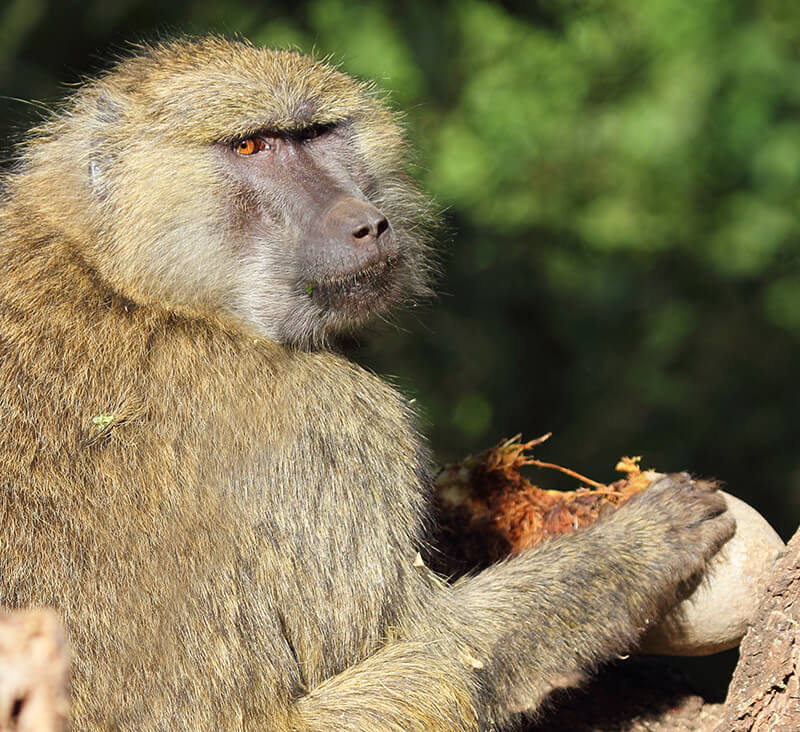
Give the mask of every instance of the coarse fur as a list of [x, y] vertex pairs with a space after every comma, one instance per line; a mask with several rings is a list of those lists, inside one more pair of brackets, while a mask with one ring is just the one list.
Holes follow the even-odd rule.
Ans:
[[[630, 647], [733, 533], [720, 496], [684, 475], [670, 476], [598, 524], [448, 585], [419, 561], [430, 541], [430, 464], [408, 403], [391, 386], [325, 347], [392, 303], [412, 298], [426, 289], [425, 231], [430, 208], [405, 174], [407, 151], [392, 116], [365, 85], [303, 56], [209, 36], [143, 48], [76, 92], [57, 115], [30, 134], [5, 181], [0, 214], [0, 605], [52, 605], [65, 620], [73, 648], [73, 725], [76, 730], [457, 730], [507, 728], [518, 712], [539, 706], [551, 688], [576, 680]], [[369, 253], [325, 238], [329, 211], [296, 202], [318, 194], [315, 179], [323, 177], [336, 202], [386, 217], [390, 230], [370, 236]], [[268, 156], [252, 163], [231, 151], [238, 141], [269, 135], [290, 160], [306, 159], [313, 172], [294, 184], [280, 167], [262, 175]]]

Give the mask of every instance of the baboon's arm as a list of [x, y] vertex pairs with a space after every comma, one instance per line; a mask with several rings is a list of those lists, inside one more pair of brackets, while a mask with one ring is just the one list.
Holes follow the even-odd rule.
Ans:
[[300, 702], [299, 711], [306, 728], [322, 729], [342, 723], [346, 729], [455, 730], [501, 724], [515, 712], [536, 707], [552, 688], [574, 684], [602, 662], [628, 650], [644, 630], [678, 600], [709, 559], [732, 534], [735, 526], [720, 497], [684, 476], [669, 476], [608, 518], [583, 531], [558, 538], [448, 587], [441, 587], [417, 623], [411, 639], [389, 644], [376, 654], [316, 688]]

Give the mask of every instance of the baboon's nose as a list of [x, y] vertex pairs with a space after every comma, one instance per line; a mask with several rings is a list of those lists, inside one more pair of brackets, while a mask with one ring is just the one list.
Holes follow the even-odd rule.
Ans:
[[337, 202], [329, 212], [327, 224], [329, 233], [341, 243], [347, 243], [359, 247], [374, 245], [384, 233], [389, 229], [389, 223], [386, 217], [373, 205], [367, 201], [352, 197], [346, 197]]
[[372, 206], [371, 210], [365, 211], [362, 223], [355, 228], [352, 233], [353, 238], [358, 239], [362, 239], [370, 236], [377, 239], [388, 227], [388, 221], [383, 214]]

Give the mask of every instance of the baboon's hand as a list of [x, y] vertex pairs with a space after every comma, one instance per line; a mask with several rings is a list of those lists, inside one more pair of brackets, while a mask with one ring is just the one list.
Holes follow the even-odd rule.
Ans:
[[672, 473], [664, 476], [620, 508], [615, 516], [628, 531], [631, 539], [644, 531], [642, 559], [653, 552], [661, 554], [660, 561], [650, 565], [664, 571], [667, 579], [678, 584], [698, 579], [706, 564], [735, 533], [735, 521], [727, 510], [724, 499], [713, 482], [694, 479], [686, 473]]

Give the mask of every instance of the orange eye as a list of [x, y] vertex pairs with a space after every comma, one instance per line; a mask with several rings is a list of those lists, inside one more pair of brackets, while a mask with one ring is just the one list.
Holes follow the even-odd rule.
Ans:
[[234, 147], [235, 151], [240, 155], [247, 156], [252, 155], [262, 149], [257, 138], [247, 138], [235, 144]]

